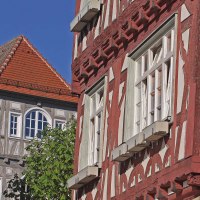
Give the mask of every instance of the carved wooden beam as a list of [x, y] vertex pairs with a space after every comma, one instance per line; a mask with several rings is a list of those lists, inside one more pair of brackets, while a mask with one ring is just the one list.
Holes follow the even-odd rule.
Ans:
[[200, 174], [194, 174], [192, 173], [188, 175], [187, 179], [188, 185], [193, 186], [200, 187]]

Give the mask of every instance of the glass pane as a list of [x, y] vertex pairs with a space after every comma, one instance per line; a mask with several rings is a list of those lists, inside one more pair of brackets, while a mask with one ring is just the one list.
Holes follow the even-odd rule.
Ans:
[[40, 121], [38, 121], [38, 129], [42, 130], [42, 122]]
[[146, 72], [147, 71], [149, 67], [147, 66], [149, 65], [148, 58], [148, 54], [147, 52], [144, 56], [144, 72]]
[[13, 122], [13, 115], [11, 115], [11, 122]]
[[30, 120], [28, 119], [26, 119], [26, 127], [30, 127]]
[[16, 130], [17, 126], [17, 123], [14, 123], [14, 127]]
[[37, 137], [41, 139], [42, 137], [41, 131], [39, 130], [38, 129]]
[[101, 114], [99, 114], [98, 117], [98, 130], [96, 131], [100, 132], [101, 124]]
[[34, 119], [35, 119], [36, 112], [34, 110], [31, 114], [31, 118]]
[[142, 57], [137, 61], [137, 65], [136, 76], [136, 80], [139, 80], [140, 76], [141, 78], [142, 64]]
[[103, 89], [101, 89], [98, 94], [99, 98], [99, 103], [98, 101], [100, 107], [101, 105], [102, 107], [103, 101], [103, 96], [104, 92]]
[[19, 117], [15, 116], [14, 118], [14, 122], [17, 123], [17, 118]]
[[43, 121], [46, 122], [47, 122], [47, 120], [45, 116], [43, 114]]
[[92, 104], [92, 109], [91, 107], [92, 111], [91, 113], [93, 114], [96, 110], [96, 105], [95, 101], [96, 99], [94, 94], [91, 100], [92, 102], [91, 106]]
[[11, 129], [13, 128], [13, 123], [12, 121], [10, 125]]
[[43, 129], [45, 129], [48, 125], [48, 123], [47, 122], [43, 122]]
[[17, 135], [17, 129], [14, 129], [14, 135]]
[[31, 128], [35, 128], [35, 120], [31, 120]]
[[35, 135], [35, 130], [33, 129], [31, 129], [31, 137], [34, 137]]
[[39, 111], [38, 120], [41, 120], [42, 122], [42, 118], [43, 116]]
[[29, 136], [29, 130], [31, 129], [27, 128], [25, 130], [25, 136]]
[[161, 41], [155, 45], [152, 49], [152, 63], [151, 67], [158, 63], [161, 59], [162, 57], [162, 53], [163, 51], [162, 46], [162, 42]]
[[30, 120], [30, 113], [26, 115], [26, 118], [29, 118]]

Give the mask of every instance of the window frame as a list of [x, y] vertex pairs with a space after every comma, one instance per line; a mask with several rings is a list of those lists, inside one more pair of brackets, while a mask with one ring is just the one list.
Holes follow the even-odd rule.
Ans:
[[[167, 117], [159, 121], [169, 121], [169, 123], [173, 123], [174, 113], [174, 95], [175, 73], [177, 53], [176, 51], [177, 43], [177, 14], [175, 13], [168, 19], [159, 27], [152, 33], [140, 44], [130, 53], [129, 53], [128, 57], [132, 60], [132, 66], [129, 66], [127, 74], [128, 73], [130, 72], [134, 74], [134, 77], [130, 84], [133, 88], [134, 86], [132, 97], [133, 95], [134, 101], [132, 102], [134, 106], [132, 106], [133, 114], [134, 117], [132, 130], [126, 138], [125, 142], [129, 139], [140, 133], [135, 131], [135, 116], [136, 112], [135, 108], [135, 95], [136, 95], [135, 91], [136, 79], [135, 75], [137, 63], [137, 60], [148, 51], [153, 47], [153, 45], [159, 42], [166, 35], [173, 29], [174, 30], [173, 34], [173, 45], [174, 43], [173, 50], [173, 52], [171, 47], [171, 52], [167, 54], [167, 58], [163, 58], [166, 60], [172, 57], [173, 57], [173, 61], [171, 61], [173, 65], [172, 74], [171, 79], [172, 77], [171, 84], [172, 85], [171, 92], [171, 96], [170, 94], [171, 99], [170, 106], [171, 106], [170, 111], [171, 113], [170, 118]], [[150, 68], [148, 74], [146, 71], [143, 75], [137, 82], [138, 83], [142, 81], [146, 77], [150, 74], [155, 73], [156, 69], [158, 69], [159, 63], [155, 66]], [[145, 128], [152, 124], [148, 122], [148, 123], [141, 131]], [[125, 131], [130, 130], [130, 126], [129, 128], [125, 127]], [[126, 107], [126, 112], [131, 109], [127, 107]], [[166, 52], [167, 51], [163, 48], [165, 54]], [[126, 104], [131, 103], [126, 101]], [[130, 98], [129, 96], [129, 100], [130, 102]], [[128, 118], [126, 115], [126, 119]], [[155, 122], [158, 120], [154, 121]]]
[[[102, 164], [102, 156], [103, 144], [104, 126], [106, 106], [107, 88], [107, 83], [108, 79], [107, 75], [106, 75], [101, 78], [93, 85], [86, 90], [85, 93], [85, 105], [87, 105], [90, 107], [88, 108], [84, 107], [83, 126], [83, 132], [89, 137], [87, 150], [88, 154], [87, 165], [85, 166], [79, 159], [79, 171], [81, 171], [85, 167], [89, 167], [96, 166], [99, 168], [101, 168]], [[97, 92], [101, 90], [102, 88], [103, 90], [103, 101], [102, 112], [100, 130], [99, 137], [100, 139], [99, 143], [98, 162], [94, 163], [95, 162], [92, 163], [90, 159], [91, 157], [90, 152], [91, 154], [91, 134], [90, 130], [91, 110], [91, 97]], [[85, 127], [89, 127], [89, 130], [85, 130]], [[87, 112], [86, 116], [85, 117], [85, 112]], [[101, 110], [97, 110], [98, 113]]]
[[[36, 137], [39, 139], [41, 139], [35, 135], [37, 134], [36, 131], [37, 130], [38, 130], [38, 120], [39, 116], [36, 121], [36, 118], [35, 120], [35, 128], [36, 126], [35, 130], [34, 137], [32, 137], [26, 136], [26, 116], [30, 113], [36, 111], [37, 113], [41, 112], [40, 113], [46, 117], [48, 125], [51, 127], [52, 127], [52, 120], [50, 116], [47, 112], [47, 111], [41, 108], [35, 107], [33, 108], [32, 108], [26, 111], [24, 115], [24, 123], [23, 134], [23, 138], [26, 140], [31, 140]], [[38, 114], [36, 115], [38, 116]]]
[[[101, 86], [93, 93], [89, 95], [90, 97], [90, 117], [89, 133], [90, 141], [89, 148], [91, 148], [89, 152], [91, 152], [91, 154], [89, 157], [89, 165], [94, 166], [94, 165], [98, 165], [99, 161], [100, 147], [100, 138], [102, 130], [101, 127], [102, 127], [103, 117], [102, 119], [103, 114], [104, 102], [103, 104], [104, 96], [104, 86], [105, 85]], [[103, 91], [103, 95], [101, 100], [99, 104], [98, 103], [98, 99], [100, 96], [100, 92]], [[99, 115], [100, 117], [100, 122], [99, 119]], [[96, 108], [93, 107], [95, 106]], [[92, 125], [93, 123], [93, 127]], [[94, 130], [91, 130], [92, 129]]]
[[[157, 121], [164, 121], [168, 119], [171, 115], [172, 103], [171, 105], [172, 90], [170, 91], [169, 98], [169, 103], [166, 99], [166, 94], [168, 90], [169, 85], [169, 91], [172, 87], [173, 83], [172, 84], [173, 70], [175, 65], [174, 60], [174, 54], [175, 50], [174, 47], [175, 39], [174, 41], [175, 33], [174, 26], [168, 30], [156, 41], [151, 43], [153, 44], [135, 60], [134, 71], [135, 69], [135, 84], [134, 82], [135, 101], [134, 114], [135, 112], [134, 121], [134, 135], [140, 132], [145, 128], [153, 123]], [[153, 50], [157, 48], [158, 54], [153, 55]], [[168, 113], [166, 113], [167, 107], [167, 102], [169, 108]], [[170, 34], [170, 42], [167, 41], [167, 37], [168, 39]], [[140, 74], [138, 74], [138, 68], [140, 68]], [[136, 119], [139, 112], [139, 119]], [[139, 107], [139, 110], [137, 111], [136, 107]], [[140, 101], [136, 102], [139, 97]], [[140, 94], [136, 94], [138, 90]], [[140, 127], [136, 127], [138, 123]], [[158, 106], [158, 101], [160, 101]], [[160, 96], [160, 99], [157, 98]], [[140, 104], [140, 106], [137, 105]]]
[[[8, 134], [10, 138], [19, 138], [21, 137], [22, 127], [22, 113], [10, 111], [9, 113], [8, 128]], [[11, 115], [17, 116], [17, 122], [16, 135], [12, 134], [11, 133]]]
[[54, 128], [57, 128], [56, 125], [57, 122], [61, 122], [62, 124], [61, 130], [64, 130], [65, 128], [66, 122], [67, 124], [67, 120], [59, 119], [54, 119]]

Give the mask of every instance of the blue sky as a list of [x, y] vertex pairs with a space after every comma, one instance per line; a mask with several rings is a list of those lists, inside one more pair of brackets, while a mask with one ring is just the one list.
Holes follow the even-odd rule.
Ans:
[[70, 31], [69, 27], [70, 23], [74, 17], [75, 9], [75, 0], [1, 0], [1, 8], [0, 17], [1, 21], [0, 38], [0, 45], [1, 45], [17, 36], [22, 34], [26, 36], [29, 40], [39, 51], [58, 72], [67, 80], [67, 82], [71, 83], [71, 73], [72, 43], [73, 35]]

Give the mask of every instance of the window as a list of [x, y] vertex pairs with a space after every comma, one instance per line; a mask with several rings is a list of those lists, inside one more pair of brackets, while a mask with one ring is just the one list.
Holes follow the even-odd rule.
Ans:
[[172, 87], [174, 56], [174, 28], [169, 29], [152, 44], [148, 47], [146, 51], [143, 51], [141, 55], [135, 58], [135, 64], [134, 101], [134, 134], [141, 132], [144, 128], [156, 121], [164, 120], [171, 116], [172, 91]]
[[50, 124], [48, 118], [47, 114], [43, 111], [41, 110], [33, 110], [29, 112], [28, 112], [25, 117], [25, 138], [30, 139], [34, 138], [36, 135], [39, 138], [41, 138], [41, 131]]
[[66, 122], [67, 121], [61, 120], [55, 120], [55, 128], [60, 128], [58, 129], [64, 130]]
[[22, 119], [21, 114], [17, 113], [12, 113], [14, 112], [10, 113], [10, 117], [9, 130], [9, 135], [12, 137], [20, 137], [22, 123], [21, 122]]
[[104, 88], [102, 87], [100, 88], [90, 96], [90, 154], [89, 163], [90, 165], [94, 165], [98, 163], [99, 161], [100, 142], [101, 127], [103, 111], [104, 92]]

